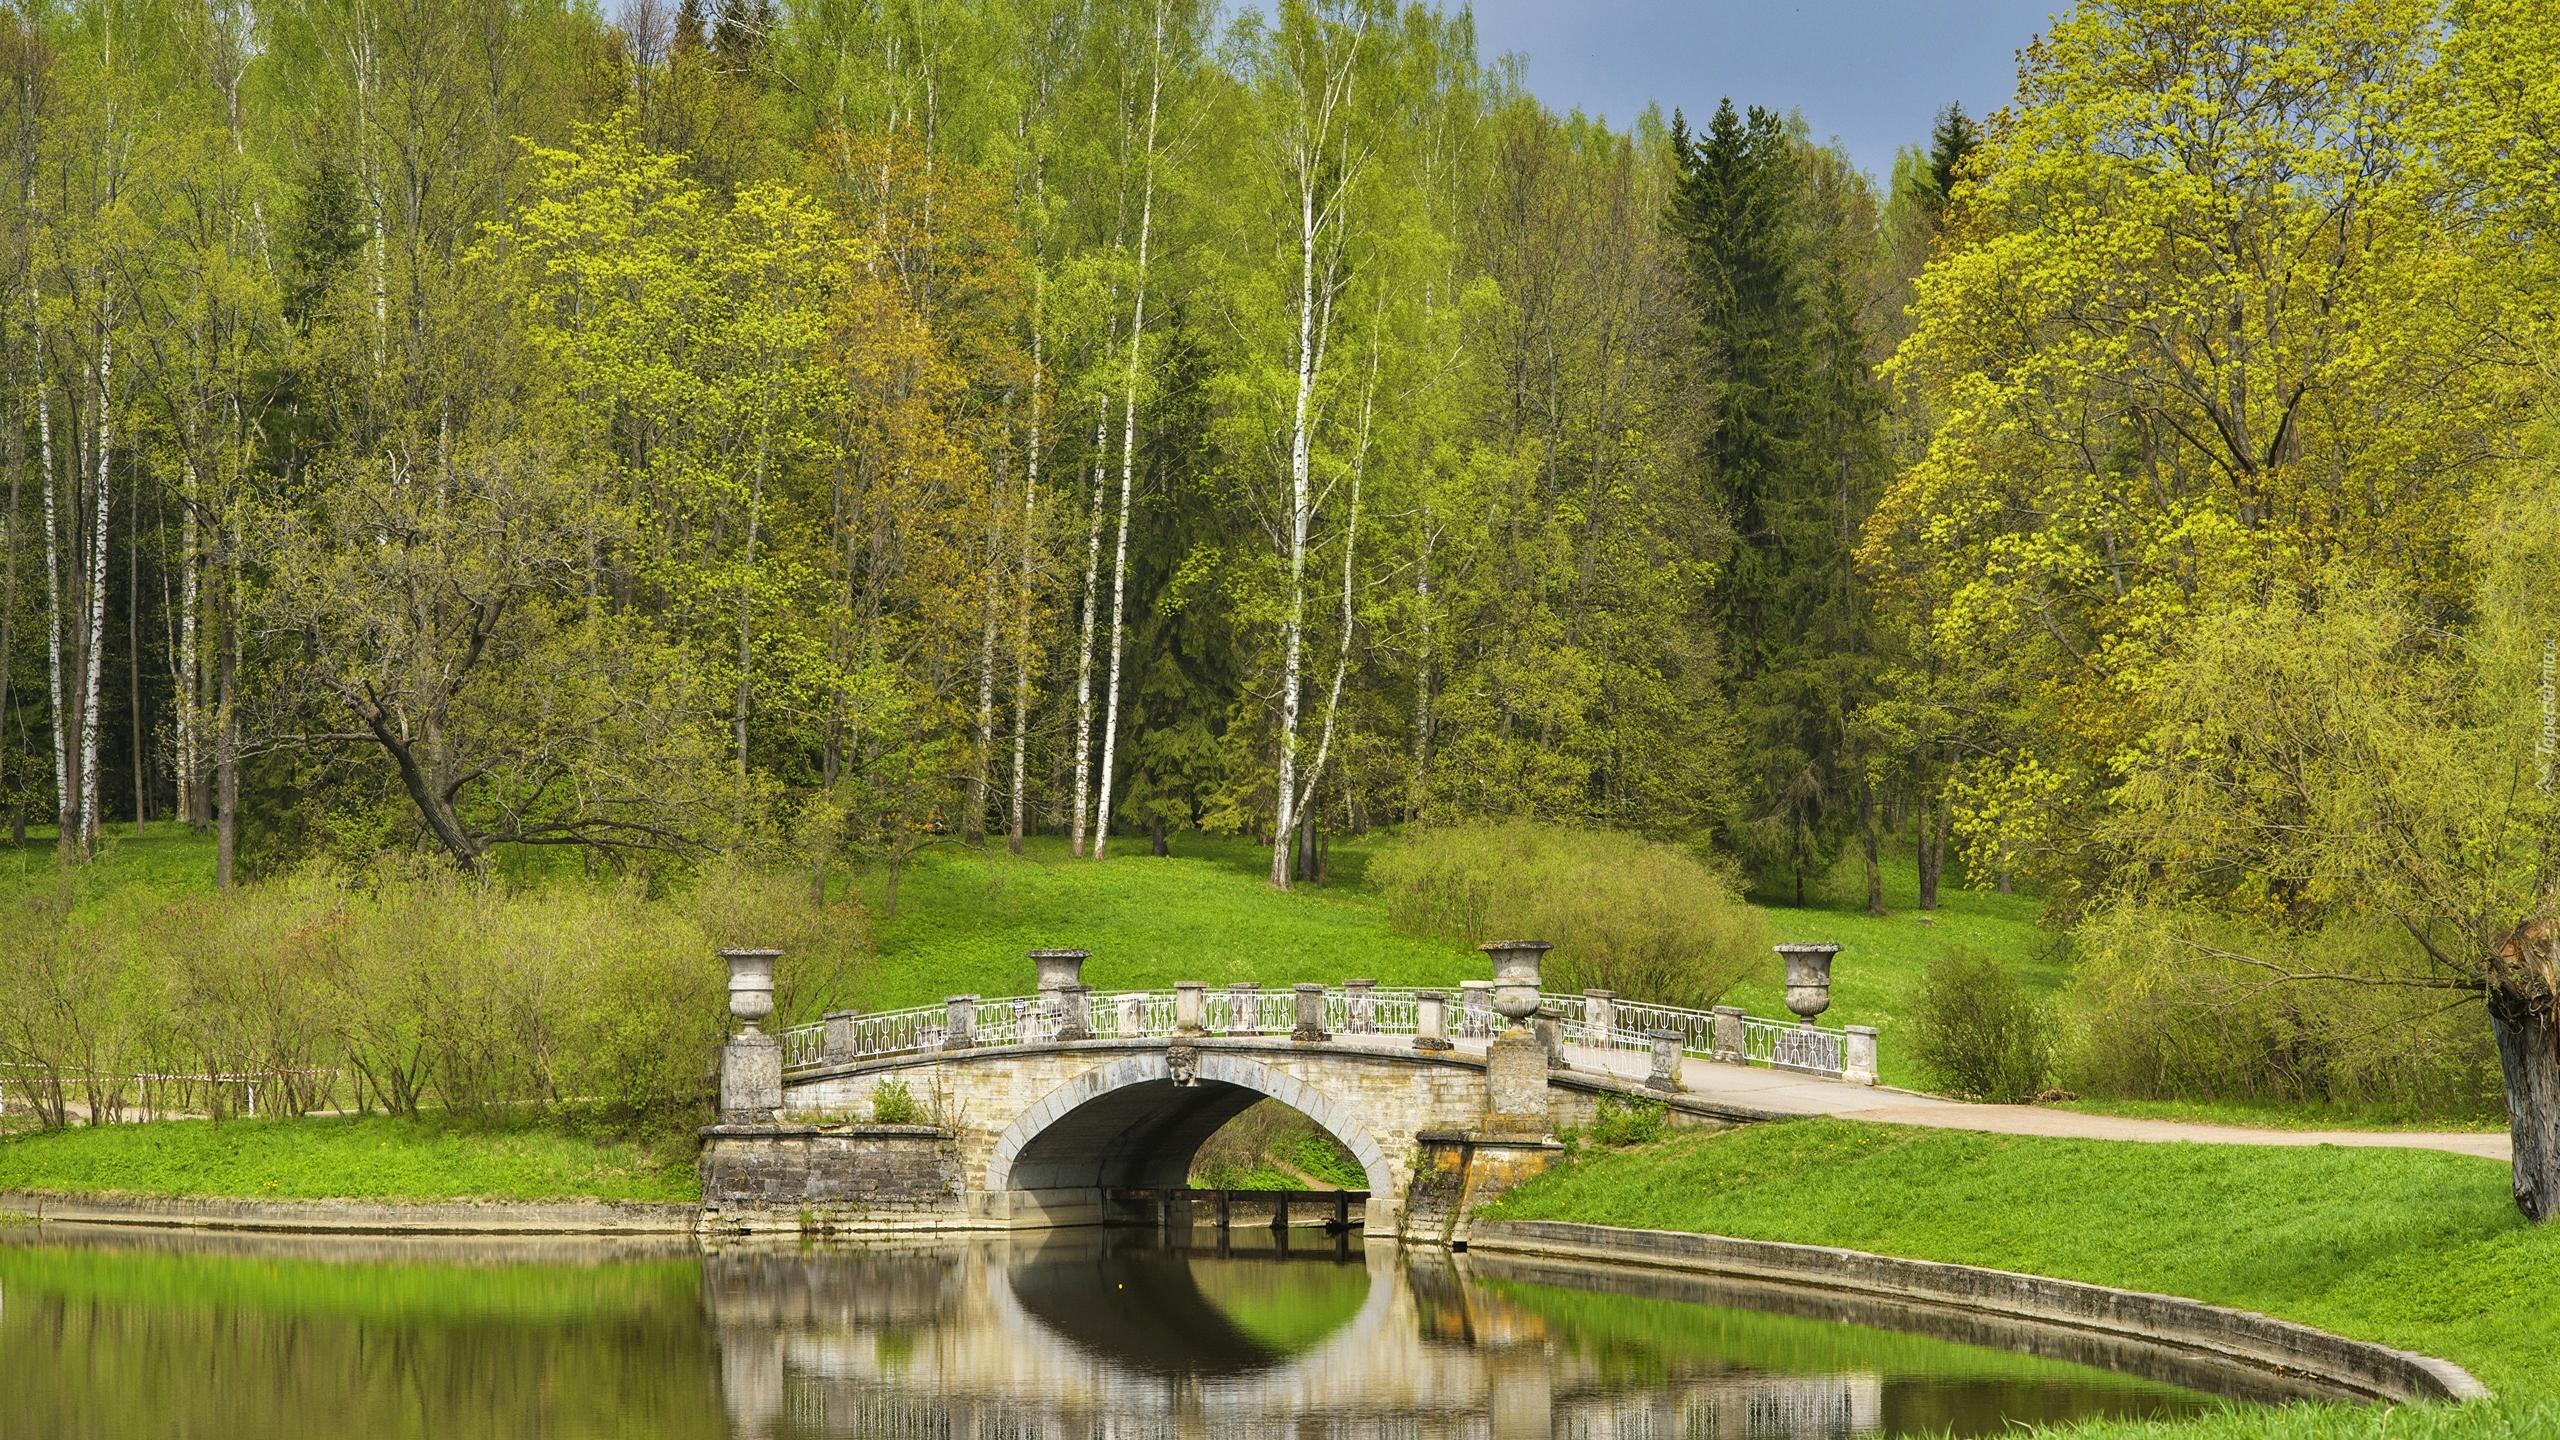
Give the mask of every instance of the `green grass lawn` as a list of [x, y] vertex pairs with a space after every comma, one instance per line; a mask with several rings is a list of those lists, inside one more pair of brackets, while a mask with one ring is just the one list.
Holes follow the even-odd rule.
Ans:
[[1388, 984], [1441, 984], [1491, 976], [1487, 960], [1472, 951], [1395, 934], [1377, 895], [1355, 882], [1361, 850], [1338, 842], [1332, 851], [1335, 884], [1278, 893], [1267, 884], [1268, 851], [1230, 840], [1182, 835], [1167, 858], [1149, 856], [1141, 839], [1100, 864], [1068, 857], [1063, 840], [1033, 837], [1024, 856], [953, 849], [926, 853], [901, 878], [896, 914], [885, 913], [885, 872], [867, 869], [854, 882], [873, 915], [877, 961], [860, 997], [866, 1009], [932, 1004], [949, 994], [1015, 995], [1033, 989], [1032, 948], [1078, 948], [1092, 952], [1084, 978], [1098, 990], [1169, 987], [1177, 980], [1335, 983], [1363, 976]]
[[1558, 1219], [1817, 1244], [2020, 1271], [2200, 1298], [2455, 1360], [2502, 1394], [2497, 1405], [2405, 1412], [2311, 1411], [2280, 1420], [2263, 1413], [2179, 1425], [2100, 1427], [2107, 1433], [2189, 1436], [2373, 1434], [2560, 1435], [2560, 1381], [2560, 1228], [2528, 1225], [2514, 1212], [2504, 1164], [2426, 1151], [2142, 1144], [2012, 1137], [1818, 1120], [1679, 1136], [1639, 1149], [1594, 1152], [1505, 1196], [1485, 1213], [1497, 1218]]
[[510, 1200], [591, 1199], [690, 1202], [700, 1198], [689, 1144], [675, 1138], [650, 1144], [593, 1139], [546, 1129], [470, 1127], [375, 1116], [209, 1121], [170, 1121], [22, 1135], [0, 1144], [0, 1188], [167, 1196], [289, 1199]]

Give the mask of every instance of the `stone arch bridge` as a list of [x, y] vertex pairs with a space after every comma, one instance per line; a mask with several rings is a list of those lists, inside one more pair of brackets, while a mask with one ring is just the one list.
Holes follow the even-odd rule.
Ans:
[[1365, 980], [1268, 990], [1249, 985], [1096, 995], [1075, 978], [1081, 954], [1043, 951], [1040, 993], [997, 1000], [960, 995], [937, 1007], [863, 1015], [846, 1013], [772, 1037], [744, 1035], [724, 1054], [723, 1123], [707, 1130], [703, 1169], [710, 1224], [715, 1229], [1008, 1229], [1102, 1222], [1112, 1189], [1184, 1187], [1198, 1149], [1230, 1119], [1267, 1097], [1299, 1110], [1341, 1143], [1365, 1170], [1369, 1233], [1438, 1228], [1466, 1205], [1539, 1168], [1558, 1150], [1554, 1132], [1590, 1124], [1604, 1096], [1649, 1097], [1669, 1105], [1675, 1124], [1718, 1124], [1766, 1117], [1680, 1093], [1676, 1075], [1683, 1056], [1767, 1063], [1873, 1083], [1873, 1032], [1758, 1021], [1737, 1010], [1695, 1011], [1625, 1002], [1606, 991], [1544, 996], [1534, 1025], [1506, 1041], [1487, 981], [1446, 992], [1380, 988]]

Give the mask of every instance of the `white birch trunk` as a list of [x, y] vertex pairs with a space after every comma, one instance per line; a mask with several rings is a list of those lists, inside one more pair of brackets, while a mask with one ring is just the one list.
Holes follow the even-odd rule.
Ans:
[[1430, 753], [1433, 644], [1430, 570], [1434, 535], [1427, 501], [1420, 512], [1422, 521], [1416, 584], [1419, 615], [1419, 638], [1414, 719], [1414, 755], [1408, 807], [1409, 818], [1420, 819], [1425, 811]]
[[1022, 516], [1019, 611], [1016, 647], [1013, 745], [1008, 847], [1012, 854], [1022, 854], [1024, 846], [1027, 775], [1027, 719], [1030, 706], [1030, 671], [1037, 491], [1041, 448], [1041, 387], [1044, 360], [1035, 274], [1031, 411], [1025, 496]]
[[46, 568], [48, 607], [48, 679], [57, 810], [57, 847], [68, 847], [74, 836], [68, 724], [63, 668], [64, 632], [64, 589], [60, 553], [60, 526], [50, 418], [50, 388], [44, 372], [47, 354], [39, 285], [31, 277], [30, 296], [34, 313], [35, 373], [46, 544]]
[[1000, 484], [991, 486], [986, 529], [982, 641], [979, 655], [977, 737], [970, 797], [970, 813], [964, 826], [964, 837], [983, 844], [994, 739], [996, 658], [1002, 611], [1001, 580], [1004, 568]]
[[94, 526], [88, 584], [88, 612], [83, 649], [81, 762], [81, 843], [84, 854], [93, 851], [101, 826], [97, 765], [99, 736], [98, 697], [100, 673], [103, 668], [103, 630], [111, 492], [111, 461], [113, 438], [112, 329], [101, 336], [98, 395], [99, 411]]
[[1160, 3], [1156, 12], [1150, 96], [1143, 160], [1144, 173], [1141, 228], [1138, 246], [1132, 332], [1124, 377], [1124, 427], [1118, 524], [1113, 571], [1113, 599], [1108, 692], [1093, 858], [1103, 859], [1107, 845], [1116, 761], [1116, 740], [1123, 654], [1125, 582], [1134, 468], [1135, 416], [1145, 322], [1155, 153], [1161, 94], [1164, 11]]
[[183, 472], [179, 624], [174, 686], [177, 695], [178, 795], [179, 813], [191, 827], [200, 829], [203, 823], [198, 726], [199, 669], [197, 612], [200, 581], [198, 571], [198, 482], [194, 462], [186, 462]]
[[1310, 462], [1314, 366], [1315, 268], [1317, 220], [1312, 183], [1300, 186], [1301, 276], [1298, 304], [1297, 371], [1291, 447], [1291, 505], [1289, 527], [1289, 600], [1283, 623], [1282, 714], [1277, 769], [1275, 821], [1271, 883], [1278, 889], [1290, 889], [1296, 776], [1295, 753], [1304, 617], [1304, 570], [1311, 517]]
[[1376, 338], [1373, 331], [1371, 372], [1364, 390], [1352, 472], [1352, 490], [1344, 538], [1341, 597], [1340, 637], [1337, 654], [1337, 668], [1328, 693], [1317, 752], [1298, 802], [1301, 808], [1310, 806], [1329, 757], [1339, 703], [1345, 684], [1355, 628], [1355, 566], [1357, 527], [1361, 512], [1366, 457], [1372, 420], [1378, 364]]
[[1103, 400], [1096, 428], [1094, 477], [1083, 592], [1075, 743], [1076, 757], [1070, 848], [1072, 856], [1084, 855], [1091, 777], [1092, 679], [1096, 601], [1107, 460], [1108, 397]]

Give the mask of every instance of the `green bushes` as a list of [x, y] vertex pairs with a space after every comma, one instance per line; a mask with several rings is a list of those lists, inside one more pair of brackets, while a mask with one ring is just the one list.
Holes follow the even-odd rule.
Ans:
[[880, 1082], [873, 1091], [873, 1118], [876, 1123], [888, 1125], [913, 1125], [923, 1123], [923, 1111], [908, 1085], [899, 1080], [892, 1079]]
[[[2426, 979], [2426, 958], [2406, 936], [2343, 923], [2312, 933], [2283, 933], [2172, 909], [2128, 906], [2094, 915], [2075, 934], [2081, 956], [2072, 987], [2077, 1026], [2061, 1062], [2073, 1087], [2093, 1096], [2128, 1099], [2269, 1102], [2383, 1110], [2411, 1117], [2483, 1118], [2503, 1115], [2503, 1090], [2495, 1048], [2476, 997], [2398, 983]], [[2343, 978], [2335, 980], [2282, 980], [2266, 966]]]
[[1627, 1100], [1614, 1095], [1602, 1095], [1589, 1134], [1594, 1143], [1613, 1149], [1657, 1142], [1667, 1133], [1668, 1107], [1661, 1102], [1641, 1099]]
[[1555, 942], [1545, 969], [1548, 989], [1609, 988], [1633, 1000], [1699, 1006], [1711, 1003], [1767, 955], [1764, 920], [1742, 902], [1730, 878], [1683, 849], [1624, 834], [1515, 821], [1420, 830], [1381, 845], [1368, 863], [1366, 879], [1384, 895], [1399, 929], [1471, 944], [1494, 938], [1536, 938]]
[[[120, 1118], [145, 1101], [137, 1074], [261, 1075], [260, 1112], [299, 1113], [332, 1105], [412, 1116], [429, 1107], [464, 1116], [551, 1106], [627, 1120], [688, 1115], [707, 1091], [709, 1060], [728, 1024], [716, 947], [752, 938], [788, 952], [777, 987], [778, 1021], [812, 1015], [845, 985], [868, 944], [859, 910], [815, 911], [798, 881], [723, 870], [678, 896], [574, 882], [510, 891], [439, 869], [342, 877], [315, 872], [166, 903], [137, 925], [45, 897], [22, 900], [0, 940], [0, 1053], [16, 1096], [34, 1095], [42, 1124]], [[246, 1086], [184, 1079], [152, 1082], [151, 1108], [234, 1113], [246, 1098]]]
[[1909, 1032], [1915, 1059], [1940, 1087], [1955, 1094], [1996, 1103], [2020, 1103], [2033, 1100], [2044, 1086], [2056, 1045], [2056, 1022], [2050, 1009], [2030, 995], [2006, 967], [1986, 956], [1959, 953], [1932, 963], [1923, 973]]

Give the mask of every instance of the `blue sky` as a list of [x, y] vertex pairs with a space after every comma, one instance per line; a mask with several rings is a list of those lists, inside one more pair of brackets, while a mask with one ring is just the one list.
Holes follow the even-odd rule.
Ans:
[[1817, 138], [1839, 138], [1857, 163], [1882, 180], [1899, 145], [1921, 143], [1938, 108], [1954, 100], [1978, 117], [2006, 103], [2014, 89], [2015, 54], [2068, 0], [1582, 0], [1475, 0], [1480, 53], [1489, 58], [1513, 51], [1527, 55], [1530, 89], [1559, 113], [1578, 106], [1624, 129], [1652, 99], [1701, 121], [1722, 97], [1802, 113]]

